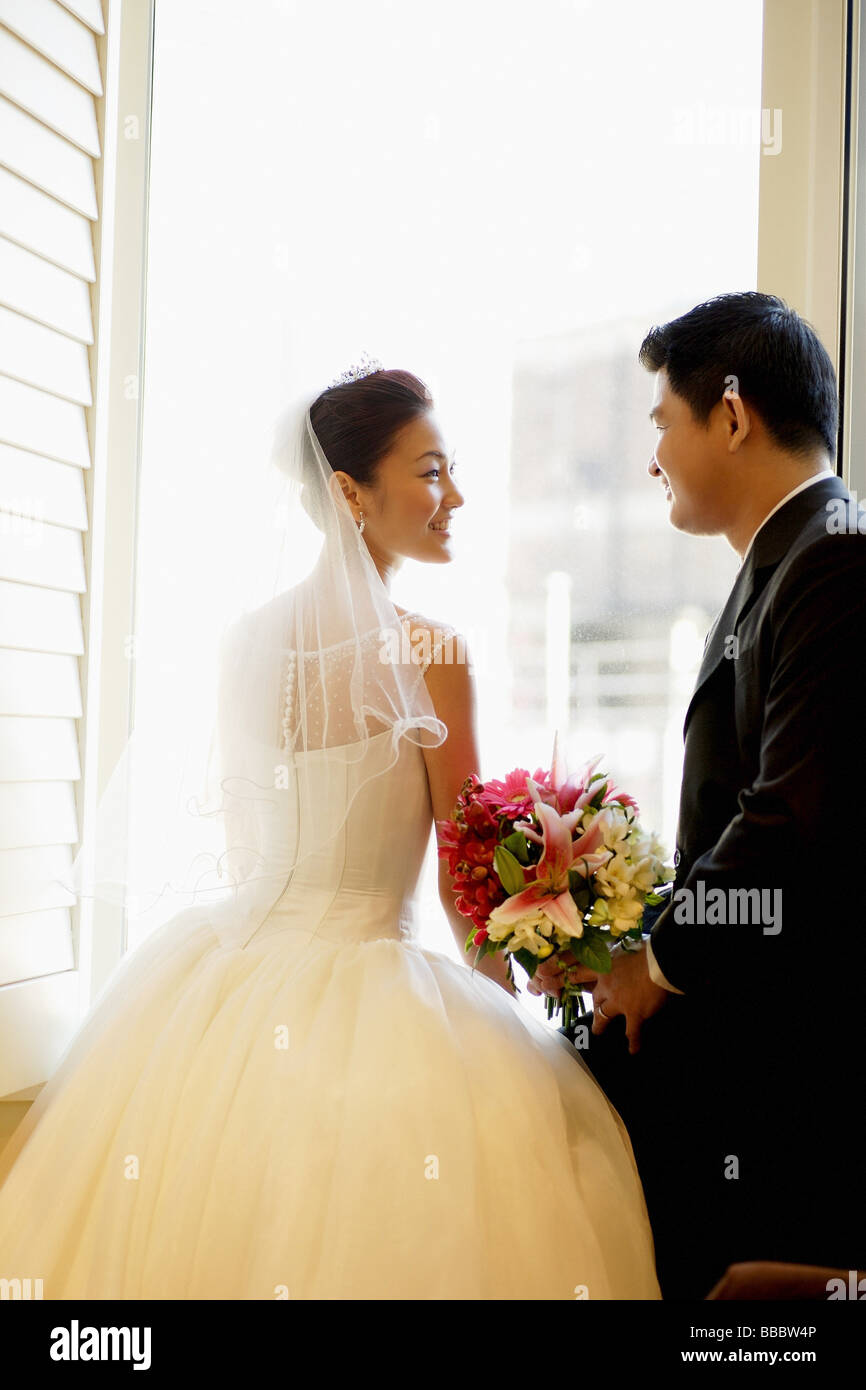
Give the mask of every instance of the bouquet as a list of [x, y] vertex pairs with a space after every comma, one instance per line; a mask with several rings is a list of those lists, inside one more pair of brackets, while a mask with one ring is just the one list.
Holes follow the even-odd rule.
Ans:
[[[457, 898], [457, 910], [473, 922], [464, 949], [477, 948], [474, 964], [487, 954], [506, 952], [508, 979], [514, 984], [512, 961], [516, 959], [531, 979], [540, 961], [565, 950], [599, 975], [611, 971], [611, 947], [640, 941], [644, 907], [664, 901], [653, 889], [674, 879], [674, 869], [663, 863], [664, 851], [656, 837], [639, 826], [637, 802], [614, 786], [608, 774], [595, 770], [603, 755], [597, 757], [578, 775], [570, 778], [555, 742], [551, 771], [515, 769], [503, 780], [480, 781], [473, 773], [462, 786], [452, 818], [437, 822], [439, 857], [447, 859]], [[586, 1012], [580, 987], [564, 977], [560, 1000], [547, 996], [548, 1017], [561, 1012], [568, 1028], [577, 1011]]]

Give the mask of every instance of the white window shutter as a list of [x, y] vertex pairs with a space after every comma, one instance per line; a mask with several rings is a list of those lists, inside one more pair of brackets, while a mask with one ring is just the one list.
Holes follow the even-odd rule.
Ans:
[[50, 1075], [79, 1020], [79, 986], [73, 935], [73, 899], [56, 881], [68, 868], [78, 839], [79, 723], [82, 713], [79, 660], [84, 651], [82, 601], [87, 589], [85, 471], [91, 468], [91, 423], [96, 275], [97, 176], [103, 138], [103, 19], [99, 0], [0, 0], [0, 1098], [37, 1085]]

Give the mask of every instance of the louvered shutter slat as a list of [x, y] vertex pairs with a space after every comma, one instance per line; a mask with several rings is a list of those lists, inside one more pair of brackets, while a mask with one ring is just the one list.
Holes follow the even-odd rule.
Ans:
[[0, 648], [0, 715], [63, 716], [73, 720], [80, 717], [82, 710], [77, 658], [69, 655], [38, 652], [26, 652]]
[[84, 650], [80, 600], [76, 594], [18, 583], [10, 583], [0, 580], [0, 646], [18, 650], [80, 655]]
[[34, 847], [50, 844], [75, 845], [78, 838], [77, 820], [73, 788], [71, 782], [0, 782], [0, 849], [12, 849]]
[[0, 511], [31, 516], [61, 526], [84, 530], [87, 526], [87, 519], [83, 472], [78, 467], [46, 459], [28, 451], [0, 444]]
[[0, 918], [0, 987], [61, 971], [72, 971], [74, 964], [70, 914], [68, 908], [54, 908], [48, 910]]
[[0, 578], [82, 593], [86, 586], [83, 548], [80, 532], [11, 514], [1, 514], [0, 525], [5, 533], [0, 551]]
[[76, 403], [89, 406], [92, 402], [88, 356], [86, 346], [50, 328], [0, 306], [0, 372]]
[[0, 238], [0, 303], [45, 325], [55, 328], [82, 343], [91, 344], [93, 340], [89, 286], [86, 282], [5, 238]]
[[83, 467], [89, 466], [90, 453], [84, 408], [43, 391], [5, 376], [0, 376], [0, 442], [35, 452], [59, 461]]
[[0, 90], [9, 99], [92, 157], [98, 158], [100, 154], [97, 124], [92, 95], [4, 27], [0, 26]]
[[91, 284], [96, 278], [91, 225], [88, 219], [0, 165], [0, 236], [32, 251]]
[[10, 170], [91, 220], [98, 217], [93, 162], [89, 156], [0, 94], [0, 162]]
[[5, 781], [76, 781], [80, 775], [80, 769], [75, 721], [66, 719], [9, 715], [0, 717], [0, 776]]
[[71, 872], [72, 848], [66, 844], [23, 849], [0, 850], [0, 898], [8, 915], [17, 915], [62, 907], [72, 908], [75, 904], [74, 895], [62, 885]]
[[103, 89], [93, 33], [67, 10], [53, 0], [0, 0], [0, 22], [21, 39], [96, 96], [102, 95]]
[[95, 34], [100, 35], [105, 32], [100, 0], [59, 0], [63, 7], [78, 18], [90, 28]]

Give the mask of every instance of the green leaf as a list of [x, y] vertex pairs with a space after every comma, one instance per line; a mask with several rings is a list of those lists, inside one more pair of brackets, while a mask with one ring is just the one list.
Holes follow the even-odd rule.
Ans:
[[579, 870], [573, 868], [568, 871], [569, 888], [572, 898], [583, 913], [589, 909], [591, 896], [589, 888], [587, 887], [585, 875], [581, 874]]
[[538, 958], [530, 951], [526, 948], [522, 948], [512, 953], [512, 955], [532, 979], [538, 966]]
[[525, 886], [525, 880], [522, 867], [511, 851], [503, 844], [497, 846], [494, 852], [494, 866], [506, 892], [510, 896], [523, 890]]
[[528, 841], [523, 831], [514, 831], [502, 841], [502, 845], [523, 865], [529, 865]]
[[485, 942], [477, 948], [475, 957], [472, 966], [473, 969], [477, 967], [479, 963], [488, 952], [488, 942], [486, 939]]
[[600, 933], [591, 933], [587, 928], [587, 934], [582, 938], [572, 938], [570, 948], [578, 961], [600, 974], [610, 973], [612, 965], [606, 937]]

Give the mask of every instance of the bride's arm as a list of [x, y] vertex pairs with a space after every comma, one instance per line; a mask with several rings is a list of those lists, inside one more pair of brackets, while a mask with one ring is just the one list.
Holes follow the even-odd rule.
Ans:
[[[451, 817], [461, 786], [470, 772], [480, 772], [476, 725], [476, 708], [474, 675], [464, 640], [458, 634], [445, 640], [437, 649], [437, 659], [428, 667], [425, 677], [436, 714], [448, 728], [446, 740], [437, 748], [425, 748], [424, 753], [434, 815], [437, 820]], [[463, 951], [471, 923], [457, 911], [452, 879], [446, 861], [439, 860], [439, 892], [441, 901], [460, 951], [469, 966], [474, 955]], [[516, 991], [507, 979], [504, 956], [499, 954], [484, 957], [476, 968], [512, 994]]]
[[[471, 926], [471, 920], [457, 912], [451, 878], [446, 861], [440, 861], [439, 874], [439, 891], [442, 904], [450, 923], [457, 944], [468, 965], [472, 965], [475, 951], [465, 952], [465, 941]], [[511, 994], [516, 996], [516, 991], [507, 977], [504, 955], [500, 952], [494, 956], [486, 955], [475, 968], [501, 986]]]

